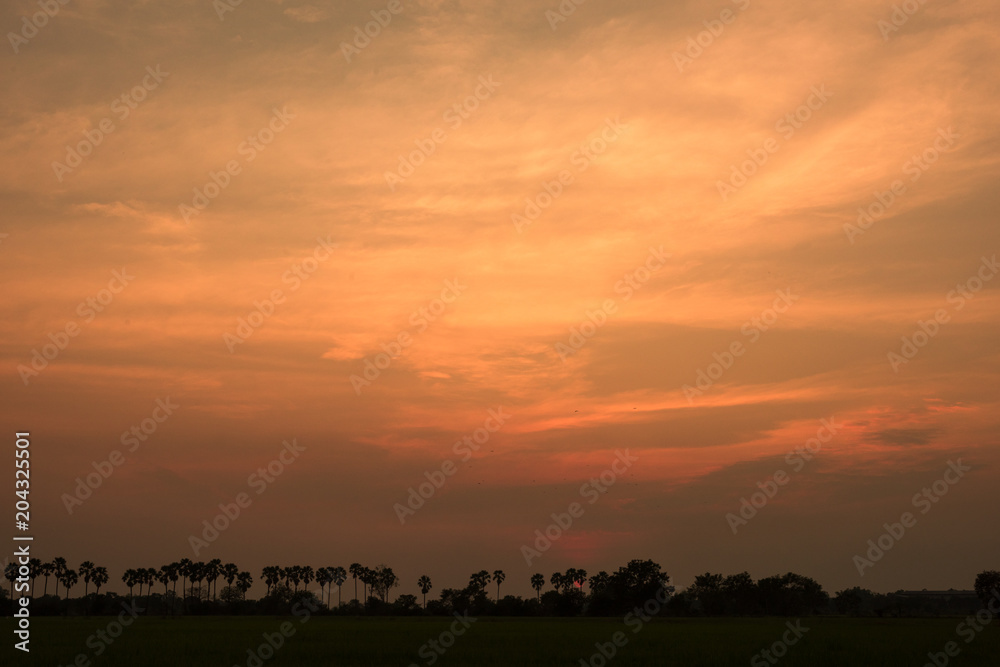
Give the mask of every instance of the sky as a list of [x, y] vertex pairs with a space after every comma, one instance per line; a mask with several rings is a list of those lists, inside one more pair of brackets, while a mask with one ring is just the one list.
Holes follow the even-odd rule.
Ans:
[[[6, 285], [0, 321], [0, 412], [12, 450], [16, 432], [30, 432], [33, 549], [38, 557], [106, 565], [118, 590], [122, 570], [188, 559], [233, 561], [257, 576], [264, 565], [390, 565], [409, 594], [424, 573], [440, 588], [465, 586], [472, 571], [505, 569], [504, 592], [530, 596], [529, 575], [567, 569], [612, 570], [634, 558], [655, 559], [681, 588], [705, 571], [766, 576], [792, 571], [816, 578], [828, 590], [969, 589], [978, 571], [997, 568], [998, 373], [1000, 153], [997, 5], [987, 0], [892, 4], [884, 1], [512, 2], [421, 0], [359, 2], [70, 0], [47, 18], [35, 2], [15, 0], [0, 9], [8, 49], [0, 62], [0, 277]], [[216, 518], [240, 497], [244, 505], [234, 520]]]

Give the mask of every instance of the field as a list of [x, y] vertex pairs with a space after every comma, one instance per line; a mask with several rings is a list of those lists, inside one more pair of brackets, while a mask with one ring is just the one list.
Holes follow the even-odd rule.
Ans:
[[[780, 641], [788, 629], [785, 619], [662, 619], [626, 626], [621, 619], [523, 619], [483, 618], [473, 622], [461, 636], [450, 636], [450, 626], [464, 630], [454, 619], [430, 618], [353, 618], [316, 616], [308, 617], [192, 617], [184, 618], [138, 617], [129, 628], [116, 627], [116, 617], [70, 618], [39, 618], [32, 621], [31, 658], [21, 653], [3, 664], [171, 667], [290, 665], [333, 666], [485, 665], [489, 666], [604, 665], [595, 643], [616, 654], [606, 664], [618, 666], [676, 665], [681, 666], [770, 665], [759, 653]], [[1000, 654], [1000, 627], [996, 623], [976, 634], [956, 635], [956, 628], [963, 619], [885, 619], [804, 618], [802, 638], [774, 661], [784, 667], [900, 666], [919, 667], [928, 662], [928, 652], [940, 653], [948, 642], [955, 641], [961, 652], [947, 664], [960, 666], [995, 665]], [[431, 639], [452, 646], [440, 654], [428, 644]], [[266, 647], [265, 634], [282, 646], [272, 654]], [[621, 645], [615, 648], [613, 641], [616, 631]], [[286, 636], [280, 639], [283, 623]]]

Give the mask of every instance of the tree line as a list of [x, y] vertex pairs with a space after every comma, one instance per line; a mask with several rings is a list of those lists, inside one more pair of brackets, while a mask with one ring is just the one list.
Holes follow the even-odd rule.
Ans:
[[[536, 572], [527, 579], [536, 596], [526, 599], [501, 593], [507, 577], [503, 570], [473, 572], [464, 588], [443, 588], [436, 599], [426, 599], [434, 587], [430, 577], [424, 574], [414, 582], [423, 599], [406, 593], [390, 601], [392, 591], [402, 583], [392, 569], [382, 563], [373, 568], [353, 562], [349, 567], [265, 566], [258, 577], [267, 590], [257, 601], [246, 597], [255, 580], [251, 573], [217, 558], [203, 563], [185, 558], [156, 568], [127, 568], [120, 578], [129, 591], [128, 600], [137, 600], [150, 613], [238, 614], [285, 613], [296, 601], [309, 596], [328, 613], [361, 614], [499, 615], [618, 616], [655, 598], [667, 599], [663, 613], [679, 616], [796, 616], [830, 613], [850, 615], [949, 613], [950, 607], [906, 599], [901, 593], [881, 595], [859, 587], [842, 590], [831, 597], [816, 580], [793, 572], [755, 580], [746, 572], [730, 575], [707, 573], [697, 576], [691, 586], [677, 592], [660, 565], [651, 560], [633, 560], [612, 572], [600, 571], [590, 576], [585, 569], [572, 568], [546, 576]], [[36, 579], [43, 579], [38, 613], [114, 613], [124, 597], [100, 591], [109, 581], [108, 569], [85, 560], [74, 571], [61, 556], [47, 562], [32, 558], [25, 570], [12, 563], [3, 570], [13, 599], [15, 582], [22, 576], [30, 581], [30, 597], [35, 597]], [[984, 606], [993, 595], [1000, 595], [1000, 571], [985, 571], [976, 576], [975, 593]], [[350, 579], [354, 596], [345, 603], [342, 588]], [[83, 582], [83, 598], [70, 599], [70, 591]], [[52, 597], [47, 594], [50, 577], [55, 585]], [[319, 585], [318, 597], [308, 587], [314, 583]], [[337, 589], [337, 604], [332, 603], [334, 585]], [[969, 603], [958, 596], [958, 607]], [[219, 593], [219, 580], [226, 584]]]

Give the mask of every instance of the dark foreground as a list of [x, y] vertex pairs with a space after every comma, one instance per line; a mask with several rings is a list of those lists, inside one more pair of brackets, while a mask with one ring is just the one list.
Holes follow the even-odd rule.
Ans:
[[[804, 618], [794, 634], [795, 619], [659, 619], [640, 625], [637, 618], [627, 625], [620, 619], [519, 619], [485, 618], [465, 624], [440, 618], [341, 618], [317, 617], [237, 617], [139, 618], [128, 628], [115, 627], [115, 617], [85, 618], [41, 618], [33, 620], [30, 658], [6, 645], [0, 654], [0, 664], [172, 667], [294, 665], [366, 666], [553, 665], [602, 667], [605, 663], [599, 651], [614, 654], [607, 667], [678, 665], [683, 667], [779, 664], [783, 667], [901, 666], [920, 667], [931, 661], [927, 653], [937, 654], [938, 666], [1000, 665], [1000, 626], [996, 623], [977, 632], [960, 619], [885, 619]], [[943, 654], [949, 641], [960, 651], [954, 658]], [[267, 638], [280, 647], [271, 651]], [[782, 647], [783, 638], [796, 641]]]

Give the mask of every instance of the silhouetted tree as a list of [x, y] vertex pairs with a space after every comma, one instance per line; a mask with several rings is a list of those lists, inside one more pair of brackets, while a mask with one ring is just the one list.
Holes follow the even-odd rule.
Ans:
[[500, 602], [500, 586], [505, 579], [505, 573], [501, 570], [498, 569], [493, 572], [493, 580], [497, 586], [497, 601]]
[[67, 568], [67, 563], [64, 557], [55, 557], [52, 562], [55, 585], [55, 594], [58, 598], [58, 586], [61, 581], [62, 576], [65, 572]]
[[35, 580], [41, 573], [42, 561], [37, 558], [29, 558], [29, 564], [30, 592], [31, 597], [34, 598], [34, 588]]
[[372, 592], [382, 599], [383, 603], [387, 603], [388, 597], [391, 589], [399, 585], [399, 580], [397, 576], [390, 567], [380, 563], [372, 572], [371, 576]]
[[137, 578], [137, 574], [136, 569], [126, 569], [122, 576], [122, 580], [129, 589], [129, 597], [131, 601], [133, 598], [133, 589], [136, 584]]
[[[216, 599], [217, 589], [217, 581], [222, 573], [222, 564], [220, 559], [216, 558], [217, 559], [212, 559], [206, 564], [205, 573], [205, 579], [212, 597], [213, 601]], [[214, 591], [213, 588], [213, 584], [215, 584]]]
[[745, 615], [757, 613], [760, 606], [760, 591], [758, 586], [753, 580], [749, 573], [744, 571], [740, 573], [727, 576], [721, 583], [721, 591], [726, 600], [725, 614]]
[[[321, 594], [320, 598], [322, 603], [324, 596], [325, 586], [331, 581], [331, 574], [326, 567], [321, 567], [316, 570], [316, 582], [321, 586]], [[327, 603], [329, 607], [329, 602], [327, 602]]]
[[590, 578], [590, 586], [591, 594], [603, 589], [609, 584], [609, 575], [604, 571], [600, 571]]
[[190, 575], [192, 565], [192, 561], [187, 558], [182, 558], [178, 563], [178, 571], [181, 576], [182, 582], [181, 598], [182, 600], [182, 611], [184, 607], [184, 602], [187, 596], [186, 587], [186, 583]]
[[98, 566], [94, 568], [91, 577], [92, 580], [95, 585], [96, 593], [100, 596], [100, 589], [109, 581], [109, 576], [107, 568], [103, 566]]
[[490, 583], [491, 578], [489, 572], [486, 570], [480, 570], [470, 576], [469, 587], [480, 592], [484, 591], [486, 586]]
[[545, 580], [543, 575], [540, 573], [536, 573], [531, 576], [530, 580], [531, 586], [536, 592], [536, 599], [540, 602], [541, 589], [544, 587]]
[[1000, 572], [996, 571], [983, 571], [977, 575], [974, 585], [974, 590], [985, 608], [988, 604], [990, 599], [997, 595], [1000, 595]]
[[307, 589], [309, 584], [315, 579], [315, 572], [311, 566], [303, 566], [299, 568], [299, 575], [303, 584], [304, 589]]
[[79, 578], [76, 572], [71, 569], [66, 569], [60, 579], [66, 590], [66, 595], [65, 599], [68, 600], [70, 589], [77, 583]]
[[47, 586], [48, 578], [53, 575], [55, 570], [55, 565], [51, 562], [46, 563], [42, 563], [40, 570], [41, 574], [44, 578], [43, 595], [44, 597], [47, 593]]
[[265, 583], [267, 587], [267, 595], [270, 595], [273, 587], [277, 586], [280, 582], [281, 578], [280, 573], [280, 569], [276, 566], [267, 566], [262, 569], [261, 578]]
[[167, 566], [163, 566], [156, 571], [156, 578], [164, 587], [164, 599], [165, 601], [168, 593], [168, 587], [170, 580], [170, 574]]
[[233, 586], [234, 582], [238, 576], [240, 571], [236, 564], [232, 563], [227, 563], [221, 567], [222, 576], [229, 586]]
[[363, 570], [361, 565], [357, 563], [353, 563], [349, 566], [348, 570], [351, 576], [354, 580], [355, 588], [355, 601], [359, 600], [358, 599], [357, 594], [357, 582], [361, 575]]
[[344, 568], [340, 566], [337, 566], [329, 569], [331, 573], [332, 582], [338, 586], [338, 607], [342, 605], [341, 590], [342, 584], [346, 581], [347, 573]]
[[417, 584], [421, 591], [423, 595], [423, 606], [426, 610], [426, 596], [428, 592], [432, 589], [432, 583], [430, 578], [426, 575], [422, 575], [418, 580]]
[[796, 616], [815, 613], [828, 603], [829, 597], [817, 582], [807, 577], [793, 573], [788, 573], [784, 575], [777, 575], [760, 580], [758, 583], [765, 615]]
[[236, 578], [236, 586], [244, 600], [246, 599], [246, 594], [252, 586], [253, 580], [252, 574], [246, 570], [238, 574]]
[[88, 560], [81, 563], [78, 569], [79, 575], [82, 579], [85, 585], [85, 597], [86, 597], [93, 570], [95, 566], [93, 562]]

